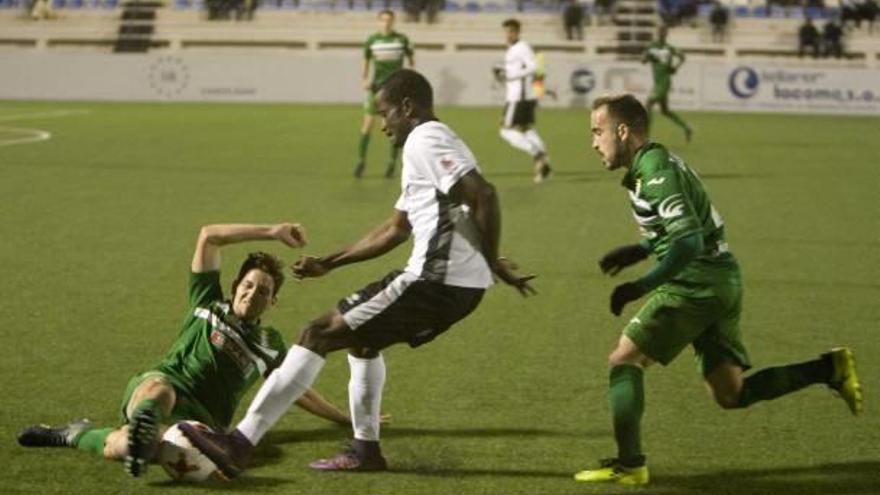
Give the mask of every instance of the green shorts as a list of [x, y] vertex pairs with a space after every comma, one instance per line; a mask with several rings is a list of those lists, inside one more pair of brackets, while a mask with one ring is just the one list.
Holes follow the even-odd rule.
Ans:
[[367, 91], [363, 106], [365, 115], [369, 115], [374, 116], [378, 115], [378, 109], [376, 103], [376, 92], [371, 90]]
[[683, 294], [684, 290], [671, 283], [663, 285], [652, 294], [637, 314], [626, 326], [623, 333], [637, 345], [640, 351], [652, 359], [667, 366], [689, 344], [693, 345], [698, 366], [704, 377], [723, 361], [732, 361], [740, 365], [744, 370], [751, 367], [749, 357], [741, 338], [739, 326], [742, 301], [742, 288], [738, 278], [727, 283], [714, 286], [708, 291], [712, 295], [704, 297], [694, 297]]
[[159, 378], [171, 385], [176, 393], [176, 400], [170, 416], [165, 422], [169, 424], [173, 424], [183, 420], [195, 420], [203, 423], [214, 429], [223, 430], [222, 426], [217, 424], [210, 412], [198, 401], [185, 392], [177, 379], [159, 370], [150, 370], [135, 376], [131, 379], [126, 387], [120, 408], [122, 417], [123, 423], [129, 423], [127, 411], [133, 394], [137, 387], [149, 378]]
[[650, 99], [659, 102], [668, 103], [668, 99], [671, 88], [671, 80], [667, 81], [655, 82], [650, 94]]

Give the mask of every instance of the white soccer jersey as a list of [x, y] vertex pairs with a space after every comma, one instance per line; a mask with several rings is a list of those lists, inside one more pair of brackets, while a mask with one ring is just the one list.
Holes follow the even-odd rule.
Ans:
[[458, 180], [472, 170], [479, 170], [474, 155], [449, 127], [441, 122], [433, 121], [420, 124], [410, 133], [403, 148], [402, 192], [394, 208], [406, 213], [413, 232], [414, 246], [405, 271], [425, 279], [459, 287], [486, 288], [492, 284], [492, 276], [487, 262], [480, 251], [481, 239], [467, 206], [453, 203], [447, 195]]
[[531, 47], [524, 40], [519, 40], [508, 48], [505, 57], [506, 97], [506, 102], [516, 102], [526, 100], [532, 100], [536, 98], [533, 86], [533, 82], [537, 67], [536, 57]]

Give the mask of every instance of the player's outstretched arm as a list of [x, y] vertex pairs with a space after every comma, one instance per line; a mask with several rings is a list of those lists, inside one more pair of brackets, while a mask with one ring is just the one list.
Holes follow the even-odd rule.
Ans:
[[390, 251], [408, 239], [412, 231], [406, 213], [396, 209], [393, 214], [386, 221], [355, 243], [339, 251], [324, 257], [302, 256], [292, 267], [293, 273], [296, 278], [319, 277], [340, 266], [367, 260], [380, 256]]
[[200, 273], [219, 270], [221, 262], [220, 249], [223, 245], [256, 240], [277, 240], [290, 247], [296, 248], [304, 246], [307, 242], [304, 226], [297, 223], [282, 223], [273, 225], [237, 224], [221, 224], [202, 226], [198, 238], [191, 265], [191, 270], [195, 273]]
[[[351, 420], [349, 414], [330, 402], [313, 389], [308, 389], [295, 403], [299, 407], [313, 415], [332, 422], [342, 426], [351, 426]], [[380, 422], [386, 424], [390, 422], [390, 415], [384, 414], [380, 414]]]
[[476, 225], [480, 232], [482, 242], [481, 251], [496, 277], [515, 288], [524, 296], [537, 293], [528, 282], [536, 276], [532, 274], [523, 276], [516, 273], [518, 266], [512, 261], [498, 255], [501, 225], [500, 203], [495, 188], [480, 175], [475, 169], [465, 175], [450, 189], [449, 194], [454, 202], [467, 204], [471, 211]]

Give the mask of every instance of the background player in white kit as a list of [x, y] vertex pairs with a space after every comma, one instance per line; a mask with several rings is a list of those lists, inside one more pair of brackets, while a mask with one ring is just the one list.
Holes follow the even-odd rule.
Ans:
[[383, 131], [403, 148], [402, 192], [389, 219], [359, 241], [325, 257], [302, 256], [292, 269], [298, 278], [321, 276], [340, 266], [375, 258], [388, 252], [414, 235], [413, 252], [404, 271], [395, 271], [338, 302], [337, 308], [306, 325], [298, 344], [291, 348], [281, 366], [272, 373], [253, 401], [246, 416], [231, 434], [212, 433], [180, 425], [187, 437], [229, 477], [237, 476], [247, 465], [255, 445], [317, 377], [324, 364], [326, 353], [348, 348], [351, 373], [349, 392], [354, 437], [351, 446], [335, 457], [311, 463], [313, 469], [333, 471], [382, 471], [388, 467], [379, 447], [379, 413], [386, 368], [380, 350], [402, 341], [414, 348], [431, 341], [476, 308], [494, 276], [527, 295], [535, 292], [528, 283], [534, 276], [519, 276], [513, 263], [499, 256], [500, 214], [496, 191], [481, 175], [473, 154], [449, 127], [435, 119], [431, 85], [420, 73], [404, 68], [387, 77], [377, 96], [378, 110], [383, 119]]
[[506, 99], [500, 132], [501, 137], [514, 147], [528, 153], [534, 159], [534, 183], [541, 183], [550, 175], [551, 169], [547, 152], [543, 141], [534, 128], [537, 99], [533, 85], [537, 69], [537, 62], [535, 54], [529, 44], [520, 39], [521, 24], [515, 19], [507, 19], [502, 24], [508, 45], [502, 73], [498, 75], [506, 82]]

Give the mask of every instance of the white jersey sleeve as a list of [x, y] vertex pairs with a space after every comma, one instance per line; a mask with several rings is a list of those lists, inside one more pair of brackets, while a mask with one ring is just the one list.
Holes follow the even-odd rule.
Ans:
[[448, 194], [450, 189], [457, 183], [459, 179], [471, 171], [477, 169], [476, 159], [466, 145], [453, 133], [444, 126], [440, 132], [422, 132], [410, 143], [404, 148], [405, 160], [431, 182], [434, 187], [444, 194]]

